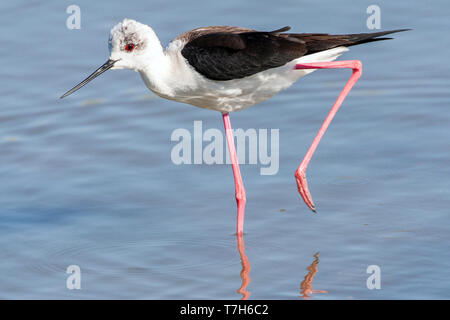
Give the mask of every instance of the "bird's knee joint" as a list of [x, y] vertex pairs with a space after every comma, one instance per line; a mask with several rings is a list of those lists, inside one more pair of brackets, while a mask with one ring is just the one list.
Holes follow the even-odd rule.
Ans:
[[236, 192], [236, 200], [242, 202], [244, 202], [245, 204], [246, 200], [246, 196], [245, 191], [241, 192]]
[[305, 177], [305, 171], [300, 169], [301, 170], [296, 170], [294, 176], [298, 179], [306, 178]]
[[353, 64], [352, 69], [353, 74], [357, 74], [358, 79], [361, 76], [362, 72], [362, 62], [358, 60], [354, 60]]

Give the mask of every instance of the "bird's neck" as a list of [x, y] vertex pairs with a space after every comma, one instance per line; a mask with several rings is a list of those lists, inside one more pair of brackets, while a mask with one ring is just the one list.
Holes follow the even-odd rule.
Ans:
[[148, 55], [145, 59], [145, 63], [143, 63], [141, 68], [138, 70], [141, 76], [147, 87], [155, 93], [159, 95], [165, 96], [170, 93], [170, 88], [168, 84], [171, 74], [171, 62], [169, 57], [163, 51], [162, 46], [157, 48], [152, 48], [151, 54]]

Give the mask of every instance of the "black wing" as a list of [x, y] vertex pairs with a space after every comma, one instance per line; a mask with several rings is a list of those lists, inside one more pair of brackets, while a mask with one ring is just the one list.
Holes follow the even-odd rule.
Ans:
[[[290, 40], [282, 37], [278, 37], [276, 33], [272, 32], [247, 32], [234, 34], [217, 32], [203, 35], [192, 40], [185, 45], [181, 52], [194, 69], [206, 77], [213, 80], [228, 80], [246, 77], [268, 69], [281, 66], [303, 55], [307, 51], [306, 47], [303, 43]], [[279, 29], [283, 31], [286, 29]]]
[[238, 33], [220, 32], [207, 33], [193, 39], [186, 44], [181, 52], [195, 70], [207, 78], [214, 80], [231, 80], [246, 77], [268, 69], [278, 67], [304, 55], [326, 50], [340, 46], [349, 46], [373, 41], [384, 40], [390, 38], [376, 38], [384, 35], [405, 30], [396, 30], [371, 33], [340, 35], [318, 34], [296, 34], [280, 33], [286, 31], [290, 28], [286, 27], [270, 32], [261, 32], [255, 31]]

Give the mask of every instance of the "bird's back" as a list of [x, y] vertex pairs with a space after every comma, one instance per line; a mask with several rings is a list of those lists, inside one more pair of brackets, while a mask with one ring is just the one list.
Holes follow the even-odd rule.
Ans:
[[264, 32], [239, 27], [221, 26], [214, 26], [194, 29], [181, 35], [177, 38], [185, 43], [181, 53], [195, 70], [210, 80], [224, 81], [246, 77], [268, 69], [278, 67], [303, 56], [331, 49], [342, 46], [346, 47], [369, 42], [389, 39], [379, 37], [403, 30], [398, 30], [370, 33], [335, 35], [316, 33], [286, 33], [291, 27], [285, 27], [274, 31]]
[[347, 47], [363, 43], [388, 39], [380, 37], [400, 30], [370, 33], [339, 35], [332, 35], [320, 33], [285, 33], [291, 28], [287, 27], [272, 31], [263, 32], [245, 28], [226, 26], [213, 26], [193, 29], [178, 36], [169, 48], [179, 66], [179, 60], [184, 61], [182, 67], [183, 73], [172, 83], [173, 95], [161, 95], [166, 98], [186, 103], [200, 107], [225, 112], [240, 110], [268, 99], [280, 91], [288, 87], [301, 77], [314, 70], [293, 70], [296, 63], [322, 62], [332, 61], [348, 50]]

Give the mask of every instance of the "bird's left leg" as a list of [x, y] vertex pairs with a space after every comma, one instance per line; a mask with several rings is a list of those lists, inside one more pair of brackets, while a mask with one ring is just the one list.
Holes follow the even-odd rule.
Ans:
[[237, 204], [237, 235], [242, 235], [243, 233], [244, 219], [246, 199], [246, 195], [241, 175], [237, 156], [235, 148], [234, 139], [230, 122], [229, 113], [223, 113], [223, 119], [226, 135], [230, 157], [232, 163], [232, 167], [235, 183], [235, 193]]
[[350, 78], [347, 82], [330, 111], [318, 132], [305, 156], [295, 173], [295, 175], [299, 192], [305, 202], [311, 210], [315, 212], [315, 206], [309, 191], [306, 176], [306, 170], [311, 158], [315, 151], [321, 139], [342, 103], [350, 91], [361, 75], [362, 71], [362, 63], [358, 60], [351, 60], [347, 61], [322, 62], [312, 63], [297, 64], [294, 69], [323, 69], [346, 68], [352, 68], [352, 74]]

